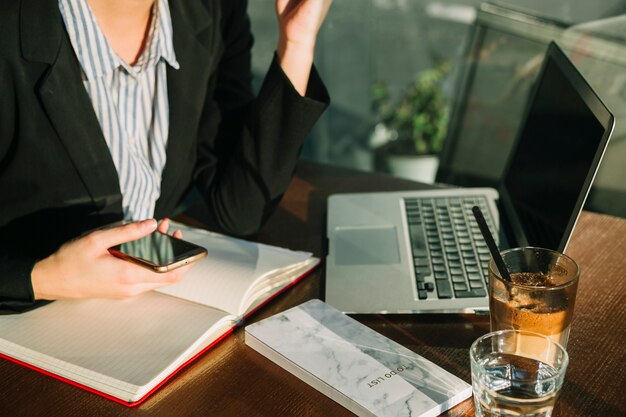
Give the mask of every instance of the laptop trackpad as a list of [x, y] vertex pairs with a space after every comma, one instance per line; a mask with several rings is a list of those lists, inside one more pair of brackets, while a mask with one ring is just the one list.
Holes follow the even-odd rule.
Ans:
[[400, 259], [395, 226], [379, 226], [377, 227], [340, 228], [334, 229], [335, 255], [335, 265], [363, 265], [386, 264], [398, 264]]

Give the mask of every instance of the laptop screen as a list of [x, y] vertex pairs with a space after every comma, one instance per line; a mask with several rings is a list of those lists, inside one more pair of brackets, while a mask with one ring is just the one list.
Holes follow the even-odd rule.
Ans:
[[548, 49], [544, 63], [528, 102], [524, 122], [521, 126], [503, 178], [501, 192], [507, 211], [507, 219], [513, 224], [517, 244], [522, 244], [564, 250], [571, 232], [581, 210], [613, 126], [613, 118], [574, 67], [553, 42]]

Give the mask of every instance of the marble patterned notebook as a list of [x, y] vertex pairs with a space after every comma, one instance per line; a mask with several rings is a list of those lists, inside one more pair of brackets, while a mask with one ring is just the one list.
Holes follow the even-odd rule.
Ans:
[[471, 396], [471, 386], [433, 363], [338, 311], [320, 300], [312, 300], [246, 327], [245, 332], [246, 344], [359, 416], [402, 416], [421, 417], [436, 416]]

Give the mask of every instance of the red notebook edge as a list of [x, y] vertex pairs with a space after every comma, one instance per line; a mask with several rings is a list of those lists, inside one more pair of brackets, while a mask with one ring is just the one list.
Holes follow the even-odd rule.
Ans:
[[129, 407], [135, 407], [139, 405], [171, 379], [179, 372], [194, 361], [203, 354], [213, 347], [231, 333], [232, 333], [237, 326], [235, 325], [227, 330], [215, 340], [167, 376], [152, 389], [137, 401], [131, 402], [125, 401], [119, 398], [82, 384], [54, 373], [11, 357], [0, 353], [0, 357], [40, 373], [84, 390], [122, 405]]
[[200, 351], [178, 367], [142, 397], [136, 401], [131, 402], [125, 401], [119, 398], [82, 384], [54, 373], [14, 358], [4, 354], [0, 353], [0, 357], [14, 363], [73, 386], [84, 390], [127, 407], [133, 408], [138, 406], [177, 375], [181, 371], [219, 343], [239, 327], [252, 315], [299, 282], [316, 270], [322, 263], [322, 258], [317, 263], [313, 265], [290, 283], [257, 306], [252, 310], [244, 315], [238, 323], [228, 329], [221, 335]]

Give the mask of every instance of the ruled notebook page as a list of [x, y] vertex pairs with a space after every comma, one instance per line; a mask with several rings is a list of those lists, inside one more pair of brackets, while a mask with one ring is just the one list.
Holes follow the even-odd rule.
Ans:
[[198, 347], [220, 335], [234, 323], [225, 313], [193, 303], [180, 300], [161, 294], [150, 292], [134, 299], [121, 301], [113, 300], [58, 301], [29, 312], [13, 315], [0, 315], [0, 352], [51, 372], [104, 392], [128, 400], [137, 398], [132, 394], [149, 389], [140, 389], [148, 383], [153, 385], [185, 362], [188, 354], [198, 351]]
[[[243, 315], [242, 304], [248, 305], [251, 303], [244, 301], [251, 287], [256, 286], [263, 278], [278, 274], [281, 270], [306, 261], [312, 257], [309, 252], [299, 252], [234, 238], [186, 226], [172, 221], [171, 230], [181, 229], [184, 239], [208, 249], [208, 256], [194, 265], [185, 275], [180, 282], [157, 290], [163, 293], [217, 308], [235, 315]], [[288, 281], [293, 277], [288, 276], [284, 278]]]

